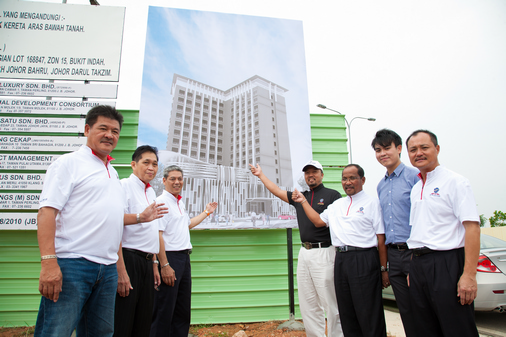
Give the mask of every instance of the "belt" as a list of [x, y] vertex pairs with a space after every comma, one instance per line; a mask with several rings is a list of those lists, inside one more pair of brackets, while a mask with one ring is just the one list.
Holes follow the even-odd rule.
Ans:
[[185, 250], [173, 251], [168, 251], [166, 252], [175, 253], [183, 253], [189, 255], [192, 253], [192, 249], [183, 249]]
[[407, 250], [409, 249], [407, 244], [405, 243], [395, 244], [391, 243], [387, 245], [388, 247], [399, 250]]
[[351, 246], [340, 246], [336, 247], [337, 252], [341, 252], [341, 253], [345, 252], [354, 251], [364, 251], [374, 249], [376, 249], [376, 247], [372, 247], [366, 248]]
[[124, 248], [122, 249], [131, 252], [140, 256], [146, 259], [151, 261], [153, 256], [153, 254], [152, 253], [148, 253], [133, 249], [128, 248]]
[[303, 247], [309, 250], [309, 249], [318, 248], [326, 248], [331, 246], [331, 242], [327, 241], [328, 242], [318, 242], [314, 243], [310, 242], [305, 242], [301, 243], [302, 247]]
[[436, 252], [436, 250], [432, 250], [432, 249], [425, 247], [421, 247], [423, 248], [418, 248], [412, 249], [413, 254], [416, 258], [417, 257], [431, 253]]

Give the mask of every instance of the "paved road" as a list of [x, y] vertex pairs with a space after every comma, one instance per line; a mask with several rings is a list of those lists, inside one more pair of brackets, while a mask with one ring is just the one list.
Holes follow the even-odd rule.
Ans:
[[490, 336], [494, 337], [499, 336], [503, 337], [506, 336], [506, 313], [490, 312], [482, 312], [476, 311], [475, 314], [476, 323], [479, 331], [481, 335]]
[[[476, 311], [475, 314], [476, 323], [481, 337], [506, 337], [506, 313], [490, 312], [484, 312]], [[387, 300], [383, 300], [385, 310], [395, 311], [398, 312], [397, 306], [395, 301]]]

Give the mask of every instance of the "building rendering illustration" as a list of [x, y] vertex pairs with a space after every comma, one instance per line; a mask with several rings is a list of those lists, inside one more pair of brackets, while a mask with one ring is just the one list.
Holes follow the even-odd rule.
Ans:
[[[289, 90], [259, 76], [254, 76], [228, 89], [221, 89], [175, 74], [171, 88], [172, 100], [166, 150], [178, 155], [186, 167], [190, 163], [201, 169], [189, 170], [195, 174], [184, 177], [197, 179], [204, 178], [197, 172], [223, 172], [207, 179], [217, 179], [216, 188], [226, 189], [231, 198], [221, 198], [228, 206], [226, 211], [242, 216], [249, 212], [267, 212], [274, 216], [292, 211], [285, 206], [274, 202], [273, 197], [256, 178], [251, 176], [248, 165], [259, 163], [267, 177], [280, 186], [290, 189], [293, 185], [290, 149], [288, 133], [285, 93]], [[236, 201], [238, 192], [245, 200], [243, 209], [235, 209], [229, 204]], [[246, 186], [233, 186], [240, 183]], [[197, 199], [189, 198], [190, 203]], [[197, 184], [193, 188], [203, 187]], [[187, 191], [191, 194], [197, 191]]]

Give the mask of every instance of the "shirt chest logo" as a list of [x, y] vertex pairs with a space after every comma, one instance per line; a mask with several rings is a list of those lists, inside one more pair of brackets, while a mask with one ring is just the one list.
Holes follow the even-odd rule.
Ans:
[[364, 214], [364, 207], [360, 207], [357, 211], [356, 213], [363, 214]]
[[319, 200], [318, 205], [324, 205], [324, 199], [323, 198]]
[[434, 192], [429, 195], [433, 197], [438, 197], [439, 199], [440, 195], [438, 192], [439, 192], [439, 188], [435, 187], [437, 188], [434, 188]]

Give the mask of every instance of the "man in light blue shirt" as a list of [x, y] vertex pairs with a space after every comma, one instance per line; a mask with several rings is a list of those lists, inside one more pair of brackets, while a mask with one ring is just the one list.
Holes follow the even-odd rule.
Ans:
[[388, 248], [388, 265], [389, 280], [392, 286], [407, 337], [416, 336], [414, 325], [414, 319], [410, 305], [409, 288], [407, 282], [411, 253], [406, 244], [407, 239], [410, 235], [411, 228], [409, 224], [410, 212], [410, 193], [413, 186], [419, 181], [418, 170], [407, 166], [401, 162], [400, 157], [402, 146], [402, 139], [395, 131], [383, 129], [377, 132], [371, 144], [376, 153], [376, 157], [379, 163], [387, 169], [385, 177], [381, 179], [377, 187], [377, 191], [382, 210], [386, 238], [385, 242]]

